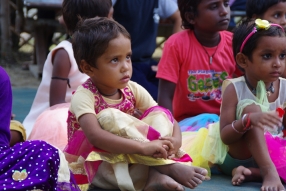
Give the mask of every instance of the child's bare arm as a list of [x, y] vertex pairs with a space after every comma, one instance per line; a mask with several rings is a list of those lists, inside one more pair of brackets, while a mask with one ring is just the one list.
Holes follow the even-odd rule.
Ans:
[[[235, 122], [235, 114], [237, 107], [237, 98], [233, 84], [230, 84], [226, 89], [223, 95], [223, 99], [222, 103], [220, 120], [221, 136], [222, 141], [226, 144], [231, 144], [236, 142], [241, 139], [245, 130], [246, 119], [240, 119]], [[245, 107], [241, 115], [250, 113], [249, 117], [250, 125], [254, 128], [263, 128], [261, 129], [280, 127], [281, 125], [281, 120], [276, 112], [277, 111], [266, 112], [262, 112], [260, 107], [256, 104], [252, 104]]]
[[[236, 110], [237, 105], [238, 101], [235, 89], [233, 84], [229, 84], [226, 88], [223, 94], [221, 107], [220, 124], [220, 129], [221, 133], [220, 133], [222, 141], [226, 144], [226, 145], [231, 144], [241, 139], [242, 134], [237, 133], [233, 130], [231, 125], [234, 120], [235, 120]], [[241, 123], [241, 121], [236, 121], [237, 124]]]
[[112, 153], [123, 154], [139, 154], [147, 156], [153, 156], [158, 157], [167, 158], [167, 152], [164, 148], [164, 145], [166, 145], [173, 150], [173, 146], [171, 142], [167, 140], [160, 140], [152, 141], [147, 143], [143, 143], [115, 135], [107, 131], [102, 129], [94, 114], [84, 114], [79, 118], [79, 122], [86, 136], [90, 143], [96, 147]]
[[179, 32], [183, 30], [181, 26], [182, 26], [182, 21], [179, 10], [176, 11], [176, 12], [172, 14], [169, 18], [173, 23], [173, 33]]
[[[53, 67], [52, 77], [58, 77], [64, 79], [68, 79], [68, 76], [70, 71], [71, 65], [68, 54], [65, 49], [60, 49], [55, 52], [55, 53], [52, 59]], [[61, 103], [65, 103], [65, 99], [67, 88], [67, 80], [56, 79], [52, 79], [51, 81], [50, 88], [50, 106], [52, 106]]]
[[[171, 113], [173, 113], [173, 108], [172, 108], [174, 92], [175, 92], [176, 84], [172, 82], [162, 79], [160, 79], [159, 82], [158, 104], [158, 105], [170, 110]], [[168, 140], [172, 142], [174, 146], [174, 150], [170, 150], [169, 153], [169, 155], [175, 154], [179, 149], [181, 146], [182, 142], [182, 138], [180, 128], [176, 120], [174, 123], [174, 124], [172, 137], [162, 137], [162, 140]]]
[[170, 110], [171, 113], [173, 113], [172, 105], [174, 93], [175, 92], [176, 84], [172, 82], [162, 79], [160, 79], [159, 82], [158, 100], [158, 105]]
[[279, 127], [281, 127], [282, 123], [282, 119], [279, 117], [276, 111], [271, 111], [267, 112], [255, 112], [251, 113], [250, 118], [251, 123], [254, 129], [256, 126], [256, 128], [269, 129], [267, 130], [275, 129]]
[[159, 139], [164, 140], [168, 140], [173, 144], [174, 148], [175, 149], [170, 149], [168, 152], [169, 155], [176, 154], [181, 147], [182, 145], [182, 136], [180, 128], [177, 122], [178, 121], [174, 121], [173, 133], [172, 137], [162, 137]]

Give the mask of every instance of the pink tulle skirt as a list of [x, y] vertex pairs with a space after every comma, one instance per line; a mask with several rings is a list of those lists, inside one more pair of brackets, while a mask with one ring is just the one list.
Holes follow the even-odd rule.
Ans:
[[271, 135], [270, 133], [266, 132], [265, 135], [265, 137], [268, 148], [269, 153], [272, 160], [276, 168], [281, 179], [285, 182], [286, 182], [286, 140], [280, 137]]
[[58, 104], [51, 107], [44, 111], [37, 119], [30, 135], [27, 140], [43, 140], [56, 147], [62, 150], [64, 149], [67, 143], [67, 124], [66, 120], [67, 120], [70, 103], [65, 103], [61, 104]]

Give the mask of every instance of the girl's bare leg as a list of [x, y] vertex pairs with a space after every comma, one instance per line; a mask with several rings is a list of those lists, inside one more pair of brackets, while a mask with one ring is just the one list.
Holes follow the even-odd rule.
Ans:
[[[256, 127], [253, 127], [252, 129], [245, 133], [245, 134], [240, 141], [233, 145], [229, 145], [229, 154], [236, 158], [239, 154], [240, 153], [236, 152], [238, 147], [236, 147], [240, 144], [241, 146], [246, 144], [247, 147], [250, 153], [253, 157], [257, 164], [258, 165], [263, 183], [261, 189], [263, 191], [270, 191], [275, 190], [280, 191], [284, 191], [285, 189], [281, 182], [280, 178], [274, 165], [269, 155], [264, 134], [264, 130], [260, 128]], [[260, 107], [251, 105], [249, 106], [248, 106], [244, 109], [244, 113], [257, 112], [261, 112]]]
[[203, 168], [196, 167], [190, 166], [188, 166], [178, 163], [168, 165], [160, 166], [153, 167], [161, 173], [169, 176], [179, 183], [186, 187], [193, 189], [203, 182], [203, 180], [206, 180], [207, 170]]
[[149, 177], [146, 185], [145, 186], [144, 191], [183, 191], [184, 189], [184, 187], [180, 184], [170, 177], [166, 175], [162, 174], [153, 168], [151, 166], [149, 172]]

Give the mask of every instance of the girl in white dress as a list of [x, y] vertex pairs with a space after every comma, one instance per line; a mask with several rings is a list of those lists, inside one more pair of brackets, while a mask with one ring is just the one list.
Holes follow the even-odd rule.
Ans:
[[[50, 52], [44, 65], [42, 80], [30, 111], [26, 118], [24, 120], [23, 124], [26, 129], [28, 140], [43, 140], [63, 150], [67, 142], [67, 130], [66, 124], [67, 114], [71, 99], [72, 93], [81, 84], [88, 79], [87, 75], [80, 72], [76, 63], [70, 39], [63, 41], [59, 44]], [[92, 18], [97, 16], [104, 17], [112, 17], [113, 11], [111, 0], [63, 0], [63, 16], [64, 22], [70, 36], [72, 35], [76, 28], [77, 23], [79, 19], [78, 16], [82, 18]]]

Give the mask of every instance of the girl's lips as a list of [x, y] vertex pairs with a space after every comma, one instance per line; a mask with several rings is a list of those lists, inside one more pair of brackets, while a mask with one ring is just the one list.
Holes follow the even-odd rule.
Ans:
[[270, 73], [270, 75], [276, 77], [280, 77], [281, 75], [281, 73], [279, 72], [274, 72]]
[[224, 20], [220, 20], [219, 23], [224, 24], [228, 24], [229, 23], [229, 19], [222, 19]]
[[127, 82], [131, 79], [130, 78], [129, 76], [126, 76], [122, 78], [121, 81], [126, 82]]

